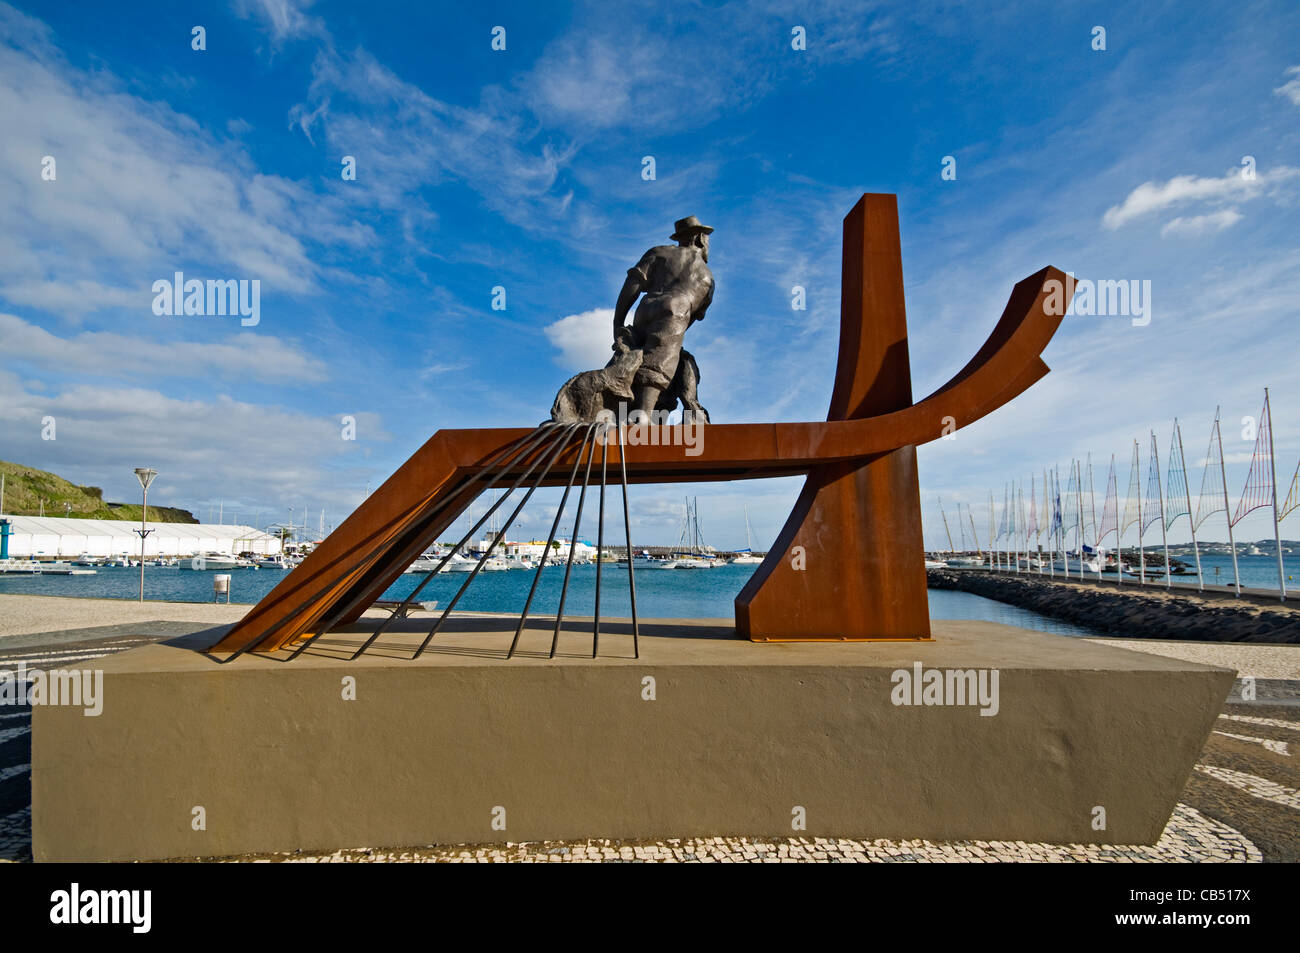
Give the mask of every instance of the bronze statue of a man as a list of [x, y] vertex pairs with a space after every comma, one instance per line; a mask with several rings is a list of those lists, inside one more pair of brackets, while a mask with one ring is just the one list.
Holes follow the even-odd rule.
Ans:
[[[672, 385], [682, 356], [685, 331], [696, 321], [702, 320], [713, 296], [715, 280], [708, 266], [709, 236], [714, 230], [692, 215], [676, 222], [672, 239], [679, 244], [657, 246], [647, 251], [629, 273], [617, 300], [613, 322], [615, 350], [621, 341], [642, 351], [641, 364], [634, 377], [635, 409], [648, 413], [656, 410], [661, 393]], [[625, 327], [625, 319], [632, 304], [643, 294], [630, 327]]]
[[[713, 298], [714, 280], [708, 265], [709, 236], [714, 230], [692, 215], [677, 221], [671, 238], [679, 244], [652, 247], [629, 272], [618, 297], [613, 320], [614, 355], [604, 368], [575, 375], [560, 389], [552, 408], [552, 419], [562, 423], [591, 422], [604, 412], [616, 414], [639, 411], [661, 421], [681, 402], [684, 418], [706, 424], [709, 414], [698, 402], [699, 369], [693, 356], [683, 348], [684, 335], [691, 324], [702, 319]], [[624, 322], [636, 299], [640, 298], [630, 327]]]

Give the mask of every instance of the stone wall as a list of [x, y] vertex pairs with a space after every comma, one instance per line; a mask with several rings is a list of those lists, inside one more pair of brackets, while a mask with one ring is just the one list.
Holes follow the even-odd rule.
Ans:
[[1114, 582], [1071, 582], [1030, 574], [1003, 573], [980, 570], [928, 569], [929, 588], [966, 591], [1116, 636], [1193, 641], [1300, 643], [1300, 600], [1285, 602], [1212, 593], [1202, 594], [1132, 586], [1117, 587]]

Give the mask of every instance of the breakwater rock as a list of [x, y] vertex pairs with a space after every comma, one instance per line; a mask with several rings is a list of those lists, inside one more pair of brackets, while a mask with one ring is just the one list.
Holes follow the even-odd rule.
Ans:
[[1070, 581], [1026, 574], [1006, 574], [977, 570], [928, 569], [927, 574], [930, 588], [966, 591], [1119, 637], [1198, 641], [1282, 643], [1300, 643], [1300, 600], [1281, 601], [1208, 593], [1187, 592], [1090, 582]]

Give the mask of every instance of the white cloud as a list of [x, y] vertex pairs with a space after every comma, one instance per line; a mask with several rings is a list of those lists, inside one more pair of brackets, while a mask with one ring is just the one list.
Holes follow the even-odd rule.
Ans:
[[807, 50], [792, 51], [788, 4], [738, 0], [720, 5], [677, 4], [670, 22], [643, 28], [644, 17], [622, 17], [615, 30], [610, 30], [606, 3], [591, 4], [557, 40], [548, 46], [520, 86], [535, 114], [577, 130], [690, 128], [707, 122], [726, 110], [742, 109], [762, 97], [783, 80], [804, 75], [805, 67], [857, 61], [875, 53], [886, 53], [897, 46], [880, 13], [860, 0], [814, 0], [800, 5], [797, 22], [807, 30]]
[[604, 308], [566, 316], [544, 328], [547, 339], [562, 352], [555, 361], [575, 372], [603, 367], [612, 355], [612, 343], [613, 309]]
[[1177, 217], [1163, 226], [1160, 233], [1163, 238], [1169, 235], [1197, 235], [1225, 230], [1241, 220], [1243, 216], [1233, 207], [1212, 213], [1189, 217]]
[[1283, 85], [1273, 89], [1274, 93], [1288, 98], [1295, 105], [1300, 107], [1300, 65], [1288, 68], [1284, 75], [1293, 77]]
[[[300, 502], [313, 508], [324, 504], [337, 514], [361, 502], [365, 481], [374, 477], [363, 459], [373, 442], [391, 440], [377, 414], [340, 410], [356, 416], [356, 440], [342, 440], [340, 418], [325, 407], [313, 415], [273, 406], [253, 405], [221, 394], [210, 400], [178, 400], [152, 389], [78, 384], [56, 393], [31, 393], [14, 374], [0, 370], [0, 429], [5, 433], [4, 458], [55, 472], [76, 482], [104, 487], [107, 499], [131, 499], [136, 492], [130, 468], [147, 464], [160, 470], [158, 503], [193, 508], [210, 499]], [[42, 440], [42, 417], [54, 417], [56, 440]]]
[[274, 382], [315, 382], [328, 378], [323, 363], [280, 339], [233, 329], [228, 341], [213, 342], [181, 341], [164, 342], [155, 338], [129, 336], [111, 332], [86, 332], [63, 338], [10, 314], [0, 314], [0, 350], [12, 359], [63, 373], [147, 378], [233, 376], [243, 380]]
[[237, 15], [243, 18], [256, 18], [266, 26], [271, 36], [274, 46], [278, 48], [285, 40], [308, 36], [327, 37], [328, 33], [322, 22], [317, 18], [307, 15], [305, 10], [312, 5], [313, 0], [298, 2], [294, 0], [235, 0], [234, 9]]
[[1190, 175], [1177, 176], [1165, 182], [1148, 181], [1133, 189], [1123, 202], [1108, 209], [1103, 216], [1103, 224], [1109, 229], [1114, 230], [1138, 218], [1179, 206], [1201, 202], [1216, 204], [1235, 203], [1274, 193], [1278, 185], [1300, 175], [1300, 169], [1286, 166], [1279, 166], [1271, 170], [1258, 172], [1253, 178], [1243, 177], [1241, 169], [1231, 170], [1221, 178], [1207, 178]]
[[[309, 190], [290, 180], [260, 174], [240, 143], [215, 138], [187, 115], [124, 92], [122, 84], [106, 70], [83, 71], [67, 63], [50, 41], [48, 28], [0, 4], [0, 110], [6, 128], [0, 140], [0, 297], [75, 319], [102, 306], [149, 306], [147, 297], [135, 293], [174, 268], [202, 269], [208, 277], [260, 278], [264, 286], [299, 294], [313, 291], [320, 275], [306, 248], [306, 240], [356, 243], [365, 237]], [[56, 178], [49, 182], [42, 177], [44, 155], [54, 158]]]
[[560, 168], [573, 153], [573, 146], [537, 140], [536, 123], [504, 98], [498, 89], [488, 88], [478, 108], [466, 108], [439, 100], [403, 79], [361, 49], [346, 57], [324, 49], [315, 60], [307, 101], [292, 108], [289, 118], [310, 140], [316, 127], [323, 129], [325, 141], [335, 152], [365, 157], [365, 176], [359, 175], [353, 195], [383, 208], [423, 214], [426, 210], [420, 189], [451, 179], [461, 181], [482, 196], [486, 204], [511, 222], [527, 225], [565, 215], [571, 196], [554, 191]]
[[142, 311], [145, 304], [152, 300], [148, 294], [149, 286], [147, 282], [137, 289], [114, 287], [95, 281], [85, 279], [65, 281], [20, 280], [3, 287], [3, 297], [15, 305], [26, 306], [76, 318], [101, 310], [113, 308], [134, 308]]

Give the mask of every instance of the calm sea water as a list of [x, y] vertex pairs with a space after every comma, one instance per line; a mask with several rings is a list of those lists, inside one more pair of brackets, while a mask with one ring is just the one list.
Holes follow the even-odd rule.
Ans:
[[[648, 570], [636, 572], [638, 614], [644, 618], [731, 618], [734, 613], [733, 601], [755, 567], [730, 565], [708, 570]], [[135, 599], [138, 595], [139, 569], [101, 568], [91, 576], [0, 576], [0, 613], [5, 592], [97, 598]], [[932, 618], [985, 620], [1065, 635], [1093, 635], [1090, 630], [968, 593], [932, 590], [928, 595]], [[519, 570], [479, 573], [457, 606], [468, 610], [517, 612], [522, 609], [534, 572]], [[212, 602], [213, 573], [169, 568], [146, 567], [146, 599], [167, 601]], [[255, 603], [267, 593], [286, 575], [284, 570], [250, 569], [230, 571], [232, 602]], [[602, 566], [601, 613], [606, 617], [630, 616], [626, 567]], [[565, 605], [565, 615], [591, 615], [594, 609], [596, 566], [574, 566]], [[533, 604], [538, 614], [555, 614], [565, 573], [562, 566], [544, 569]], [[435, 577], [420, 594], [421, 601], [437, 600], [444, 608], [468, 576], [462, 574], [443, 574]], [[387, 599], [404, 599], [424, 577], [406, 573], [384, 594]]]

